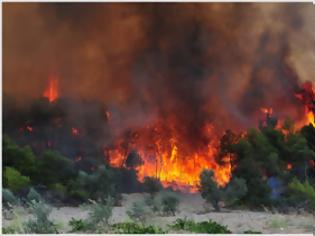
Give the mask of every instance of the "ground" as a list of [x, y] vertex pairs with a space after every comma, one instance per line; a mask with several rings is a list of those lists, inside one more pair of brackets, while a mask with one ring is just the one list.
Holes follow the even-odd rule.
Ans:
[[[298, 213], [285, 214], [273, 213], [268, 211], [258, 212], [246, 210], [231, 210], [223, 209], [222, 212], [215, 212], [206, 204], [199, 194], [178, 194], [180, 199], [179, 211], [176, 216], [168, 217], [154, 217], [148, 220], [148, 224], [153, 224], [165, 228], [170, 223], [179, 218], [187, 217], [187, 219], [192, 219], [196, 221], [201, 221], [211, 219], [223, 225], [225, 225], [234, 233], [242, 233], [247, 230], [259, 231], [263, 233], [311, 233], [315, 232], [315, 216], [307, 213], [296, 214]], [[61, 228], [61, 233], [65, 233], [71, 231], [68, 223], [72, 217], [78, 219], [87, 217], [88, 213], [87, 211], [79, 207], [54, 207], [51, 215], [51, 219], [58, 223]], [[127, 216], [126, 211], [132, 204], [134, 201], [138, 201], [144, 198], [144, 194], [135, 193], [137, 194], [123, 194], [122, 207], [115, 207], [113, 211], [113, 215], [111, 219], [111, 223], [130, 221], [129, 217]], [[19, 209], [20, 218], [24, 221], [28, 219], [29, 216], [24, 209]], [[3, 219], [3, 225], [6, 226], [10, 224], [10, 220]]]

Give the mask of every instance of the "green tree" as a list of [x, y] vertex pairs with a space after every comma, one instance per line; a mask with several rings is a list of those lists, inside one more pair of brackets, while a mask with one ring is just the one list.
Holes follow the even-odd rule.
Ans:
[[200, 190], [202, 196], [207, 202], [212, 204], [215, 209], [215, 210], [220, 211], [219, 201], [222, 199], [222, 192], [218, 186], [214, 179], [214, 174], [212, 170], [208, 170], [206, 169], [202, 171], [200, 175], [200, 179], [199, 192]]
[[159, 180], [155, 178], [151, 177], [145, 177], [144, 180], [143, 184], [144, 186], [144, 190], [149, 193], [153, 197], [155, 193], [156, 193], [162, 189], [162, 186]]
[[38, 182], [39, 182], [48, 186], [57, 183], [67, 183], [68, 181], [76, 176], [76, 173], [73, 162], [65, 157], [61, 155], [57, 152], [56, 151], [48, 150], [43, 153], [42, 157], [39, 161], [39, 174], [37, 177]]
[[4, 171], [4, 187], [6, 187], [14, 192], [17, 192], [24, 188], [29, 186], [31, 182], [29, 177], [21, 175], [21, 173], [15, 169], [10, 167], [6, 167]]

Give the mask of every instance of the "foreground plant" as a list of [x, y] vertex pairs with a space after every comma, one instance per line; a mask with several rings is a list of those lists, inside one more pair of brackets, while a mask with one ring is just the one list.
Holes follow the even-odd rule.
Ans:
[[127, 222], [125, 223], [119, 223], [111, 225], [111, 230], [112, 228], [113, 233], [126, 234], [163, 234], [165, 233], [161, 228], [153, 226], [152, 225], [146, 226], [134, 223]]
[[56, 224], [48, 218], [51, 212], [51, 207], [46, 204], [42, 201], [38, 201], [32, 200], [32, 201], [28, 203], [30, 209], [32, 214], [32, 219], [28, 220], [23, 226], [25, 233], [35, 233], [44, 234], [51, 233], [49, 234], [58, 233]]
[[219, 224], [211, 220], [207, 221], [199, 222], [195, 222], [191, 220], [183, 219], [177, 219], [170, 227], [171, 229], [188, 231], [189, 232], [199, 233], [218, 234], [224, 234], [231, 233], [231, 231], [225, 226]]

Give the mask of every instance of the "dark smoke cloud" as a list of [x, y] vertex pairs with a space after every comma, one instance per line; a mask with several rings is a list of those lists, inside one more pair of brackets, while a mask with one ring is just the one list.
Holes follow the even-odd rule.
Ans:
[[310, 4], [275, 4], [161, 3], [54, 3], [5, 3], [3, 11], [4, 94], [16, 98], [18, 102], [24, 104], [41, 95], [47, 83], [48, 76], [52, 73], [59, 75], [60, 95], [77, 99], [96, 100], [102, 102], [113, 111], [115, 132], [120, 133], [126, 128], [140, 127], [154, 121], [158, 118], [175, 125], [175, 129], [184, 137], [188, 136], [197, 143], [203, 140], [201, 129], [206, 122], [213, 122], [223, 129], [233, 127], [242, 127], [256, 125], [260, 107], [272, 107], [281, 116], [289, 115], [298, 118], [300, 110], [293, 94], [301, 81], [314, 80], [314, 48], [315, 36], [313, 31], [315, 22], [314, 7]]

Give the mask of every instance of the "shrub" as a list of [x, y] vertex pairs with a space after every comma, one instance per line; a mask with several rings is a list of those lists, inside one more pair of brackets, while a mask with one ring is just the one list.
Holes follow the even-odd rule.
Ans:
[[76, 189], [82, 191], [82, 190], [89, 194], [88, 198], [89, 197], [95, 200], [98, 199], [103, 199], [109, 197], [113, 197], [115, 200], [120, 198], [119, 197], [117, 191], [116, 181], [115, 176], [116, 178], [114, 170], [108, 167], [104, 166], [100, 166], [96, 171], [91, 174], [88, 174], [82, 171], [80, 171], [78, 176]]
[[244, 234], [261, 234], [263, 233], [259, 231], [247, 230], [242, 233]]
[[145, 177], [144, 180], [143, 184], [144, 186], [144, 190], [149, 193], [151, 194], [152, 197], [155, 193], [156, 193], [162, 189], [162, 185], [161, 185], [160, 181], [155, 178], [151, 177]]
[[16, 205], [19, 204], [19, 199], [8, 189], [4, 189], [6, 188], [2, 189], [2, 199], [3, 203], [12, 205]]
[[32, 177], [37, 175], [37, 160], [29, 146], [24, 147], [20, 147], [13, 142], [8, 136], [4, 135], [3, 140], [3, 166], [6, 167], [13, 167], [23, 175], [29, 176]]
[[147, 226], [141, 225], [134, 223], [115, 223], [117, 224], [113, 224], [111, 227], [114, 233], [123, 234], [163, 234], [165, 233], [161, 228], [152, 226], [153, 225]]
[[83, 231], [87, 229], [88, 227], [85, 222], [84, 220], [80, 219], [76, 219], [72, 217], [70, 221], [69, 222], [69, 226], [71, 226], [71, 232]]
[[289, 192], [296, 197], [297, 200], [304, 200], [308, 202], [309, 207], [313, 210], [315, 210], [315, 188], [307, 181], [306, 181], [303, 183], [301, 183], [298, 179], [294, 178], [292, 182], [288, 185]]
[[73, 162], [67, 158], [61, 155], [57, 152], [55, 151], [49, 150], [44, 152], [42, 157], [39, 161], [39, 174], [37, 178], [39, 182], [46, 185], [47, 186], [57, 183], [65, 183], [71, 179], [75, 177], [76, 173], [75, 171]]
[[162, 210], [164, 214], [169, 215], [175, 215], [176, 212], [179, 204], [179, 200], [174, 193], [170, 192], [166, 192], [168, 193], [164, 193], [161, 198]]
[[160, 199], [156, 198], [158, 197], [146, 196], [145, 199], [146, 206], [147, 204], [153, 212], [156, 213], [160, 211], [161, 209], [161, 204]]
[[125, 163], [128, 168], [135, 168], [143, 164], [143, 161], [138, 153], [134, 150], [132, 150], [128, 155], [126, 159], [126, 162]]
[[25, 233], [37, 233], [41, 234], [54, 233], [58, 233], [57, 228], [55, 223], [50, 220], [49, 219], [49, 214], [51, 213], [51, 209], [48, 205], [41, 201], [38, 202], [33, 200], [34, 201], [29, 202], [29, 207], [33, 216], [33, 218], [24, 223], [24, 227]]
[[38, 202], [42, 200], [42, 198], [40, 194], [32, 187], [31, 187], [27, 195], [27, 199], [29, 202], [36, 201]]
[[219, 211], [220, 209], [219, 202], [222, 198], [222, 192], [220, 188], [217, 185], [214, 179], [214, 175], [212, 170], [203, 170], [200, 175], [200, 181], [199, 192], [200, 190], [202, 196], [207, 202], [212, 204], [215, 209], [215, 210]]
[[178, 219], [171, 225], [170, 226], [171, 228], [177, 230], [182, 230], [197, 233], [219, 234], [224, 234], [231, 233], [231, 231], [227, 229], [227, 227], [219, 224], [211, 220], [207, 221], [199, 222], [197, 223], [191, 220], [182, 219]]
[[6, 167], [4, 173], [4, 185], [14, 192], [17, 192], [26, 187], [30, 185], [30, 178], [26, 176], [21, 175], [21, 173], [15, 169], [10, 167]]
[[248, 192], [246, 182], [244, 179], [240, 178], [234, 177], [228, 184], [224, 190], [223, 193], [224, 200], [227, 205], [232, 205], [238, 202], [242, 197], [246, 196], [247, 192]]
[[92, 204], [88, 206], [89, 210], [89, 216], [88, 218], [85, 222], [87, 226], [87, 228], [94, 231], [101, 232], [108, 227], [109, 220], [112, 214], [112, 210], [114, 201], [112, 198], [108, 197], [107, 199], [95, 201], [92, 201]]
[[146, 221], [146, 219], [151, 216], [153, 215], [153, 214], [150, 208], [143, 202], [139, 202], [141, 201], [137, 202], [134, 202], [131, 208], [131, 209], [128, 210], [127, 213], [130, 218], [139, 223], [147, 222]]

